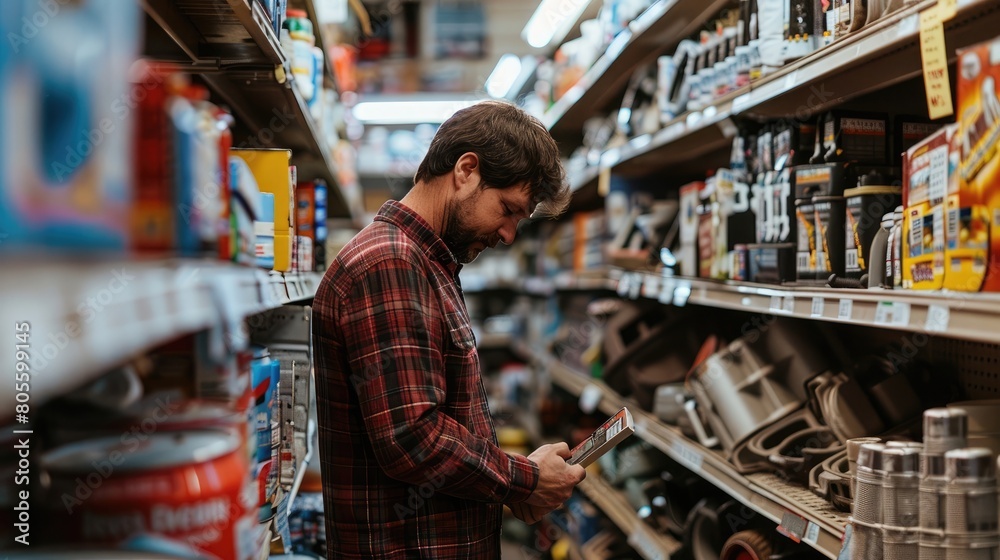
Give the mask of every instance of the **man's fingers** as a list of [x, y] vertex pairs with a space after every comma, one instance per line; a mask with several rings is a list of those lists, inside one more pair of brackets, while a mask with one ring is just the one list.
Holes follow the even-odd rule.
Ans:
[[571, 453], [568, 445], [564, 442], [560, 442], [552, 445], [556, 454], [562, 458], [567, 459], [571, 457]]

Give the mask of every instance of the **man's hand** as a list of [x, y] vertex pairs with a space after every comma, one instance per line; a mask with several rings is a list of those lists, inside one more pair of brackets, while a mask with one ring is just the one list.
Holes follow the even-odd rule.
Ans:
[[528, 505], [527, 503], [521, 502], [523, 503], [509, 504], [508, 506], [516, 518], [529, 525], [533, 525], [538, 522], [550, 511], [540, 507]]
[[528, 459], [537, 464], [539, 471], [539, 478], [538, 483], [534, 491], [524, 503], [529, 506], [535, 506], [544, 510], [543, 514], [561, 505], [571, 496], [573, 488], [586, 477], [585, 469], [578, 465], [570, 465], [565, 461], [571, 456], [569, 446], [565, 443], [543, 445], [529, 455]]

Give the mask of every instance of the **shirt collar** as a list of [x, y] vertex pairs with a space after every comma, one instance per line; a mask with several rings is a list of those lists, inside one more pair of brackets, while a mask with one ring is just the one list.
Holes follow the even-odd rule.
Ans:
[[421, 216], [405, 205], [395, 200], [389, 200], [383, 204], [375, 217], [375, 221], [383, 221], [394, 225], [419, 245], [428, 256], [444, 266], [456, 277], [457, 277], [463, 266], [457, 261], [454, 255], [441, 238]]

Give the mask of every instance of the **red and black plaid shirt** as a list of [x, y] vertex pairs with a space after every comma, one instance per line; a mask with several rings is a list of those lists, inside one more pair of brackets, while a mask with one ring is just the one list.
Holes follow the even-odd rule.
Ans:
[[499, 558], [502, 504], [525, 501], [537, 485], [537, 465], [523, 457], [499, 450], [481, 377], [479, 359], [458, 279], [461, 267], [447, 247], [422, 218], [399, 202], [387, 202], [372, 223], [363, 230], [338, 255], [322, 281], [314, 301], [313, 330], [316, 360], [319, 435], [329, 558], [431, 558], [445, 560]]

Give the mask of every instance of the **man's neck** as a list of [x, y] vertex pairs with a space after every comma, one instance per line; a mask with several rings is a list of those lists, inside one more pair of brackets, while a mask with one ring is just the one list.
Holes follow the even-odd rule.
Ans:
[[447, 190], [444, 185], [432, 183], [419, 182], [399, 201], [424, 219], [435, 233], [440, 236], [443, 232], [447, 203], [446, 197]]

